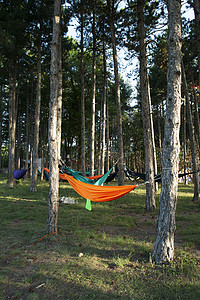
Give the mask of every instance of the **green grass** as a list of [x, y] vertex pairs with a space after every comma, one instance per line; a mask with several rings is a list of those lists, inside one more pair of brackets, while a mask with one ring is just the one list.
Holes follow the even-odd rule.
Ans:
[[[132, 299], [200, 299], [200, 204], [192, 201], [193, 193], [193, 185], [179, 185], [178, 201], [176, 221], [177, 229], [175, 237], [175, 260], [169, 264], [155, 265], [151, 259], [151, 253], [155, 239], [158, 208], [152, 212], [146, 212], [145, 207], [145, 186], [140, 186], [129, 194], [115, 201], [104, 203], [92, 203], [92, 212], [85, 210], [85, 200], [77, 195], [67, 183], [60, 183], [60, 196], [73, 197], [79, 202], [71, 205], [59, 203], [59, 234], [45, 236], [48, 211], [48, 182], [38, 182], [38, 192], [30, 192], [30, 181], [26, 182], [22, 181], [12, 189], [8, 188], [5, 176], [0, 175], [0, 221], [1, 225], [0, 240], [0, 299], [26, 299], [30, 300], [47, 299]], [[157, 206], [159, 199], [159, 192], [156, 196]]]

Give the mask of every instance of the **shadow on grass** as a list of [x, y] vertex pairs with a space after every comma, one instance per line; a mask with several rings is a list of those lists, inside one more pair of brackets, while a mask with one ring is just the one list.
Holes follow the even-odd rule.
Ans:
[[21, 272], [16, 268], [12, 268], [15, 275], [8, 280], [1, 288], [2, 296], [6, 295], [5, 299], [9, 298], [19, 297], [19, 299], [103, 299], [195, 299], [199, 299], [200, 291], [199, 286], [199, 282], [192, 279], [187, 282], [177, 278], [176, 274], [166, 274], [165, 270], [160, 271], [147, 265], [134, 265], [122, 266], [115, 264], [111, 265], [110, 261], [101, 263], [96, 257], [86, 258], [82, 257], [71, 260], [67, 258], [61, 262], [59, 259], [53, 263], [42, 261], [32, 263], [31, 268], [28, 264]]
[[[29, 192], [30, 183], [26, 183], [10, 190], [5, 183], [0, 184], [1, 225], [0, 240], [0, 299], [54, 299], [199, 299], [199, 275], [195, 273], [199, 268], [199, 263], [189, 257], [184, 260], [184, 256], [173, 265], [156, 267], [149, 261], [155, 235], [157, 211], [149, 213], [144, 210], [145, 197], [143, 188], [140, 196], [140, 190], [115, 201], [103, 204], [96, 203], [92, 205], [92, 212], [85, 210], [85, 200], [81, 198], [66, 184], [60, 184], [60, 196], [66, 196], [75, 197], [79, 200], [78, 204], [70, 205], [60, 204], [58, 224], [61, 229], [58, 234], [45, 237], [38, 242], [46, 233], [46, 223], [48, 211], [48, 185], [45, 181], [38, 184], [38, 192], [34, 193]], [[178, 228], [184, 236], [184, 228], [188, 228], [187, 237], [193, 229], [194, 236], [190, 239], [197, 237], [198, 233], [196, 229], [199, 223], [190, 216], [194, 211], [187, 197], [183, 194], [179, 203]], [[184, 206], [187, 205], [186, 215], [182, 215]], [[195, 218], [198, 217], [199, 210], [195, 210]], [[83, 257], [78, 257], [79, 253], [83, 253]], [[189, 246], [187, 252], [191, 252]]]

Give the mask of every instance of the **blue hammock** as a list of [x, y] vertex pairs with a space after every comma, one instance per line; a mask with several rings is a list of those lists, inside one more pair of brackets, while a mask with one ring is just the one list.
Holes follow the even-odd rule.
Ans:
[[18, 180], [22, 178], [23, 178], [27, 171], [27, 169], [23, 170], [14, 170], [14, 179]]

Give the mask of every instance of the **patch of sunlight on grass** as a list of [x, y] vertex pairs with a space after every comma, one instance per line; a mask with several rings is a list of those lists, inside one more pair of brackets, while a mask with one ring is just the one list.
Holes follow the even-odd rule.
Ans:
[[118, 254], [118, 256], [113, 258], [113, 261], [117, 267], [122, 268], [123, 268], [128, 264], [130, 263], [130, 259], [129, 257], [125, 258], [121, 258]]

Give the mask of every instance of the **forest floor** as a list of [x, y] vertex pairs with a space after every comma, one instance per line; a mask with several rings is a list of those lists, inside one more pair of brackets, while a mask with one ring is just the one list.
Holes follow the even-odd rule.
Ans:
[[[38, 192], [30, 192], [30, 181], [17, 183], [13, 189], [8, 188], [5, 175], [0, 175], [0, 221], [1, 225], [0, 238], [0, 299], [54, 300], [63, 299], [100, 299], [104, 300], [109, 299], [172, 299], [191, 300], [200, 299], [200, 203], [192, 202], [193, 192], [193, 185], [179, 185], [177, 212], [176, 217], [175, 252], [174, 262], [157, 265], [152, 262], [151, 255], [155, 238], [159, 196], [160, 188], [156, 195], [157, 207], [155, 211], [149, 212], [145, 211], [145, 186], [139, 186], [132, 192], [117, 200], [105, 203], [92, 203], [92, 211], [85, 210], [85, 200], [75, 193], [68, 183], [60, 182], [60, 197], [70, 197], [77, 200], [76, 204], [68, 204], [60, 203], [58, 220], [59, 230], [57, 234], [46, 235], [46, 224], [48, 212], [48, 182], [38, 182]], [[112, 182], [113, 186], [118, 182]]]

